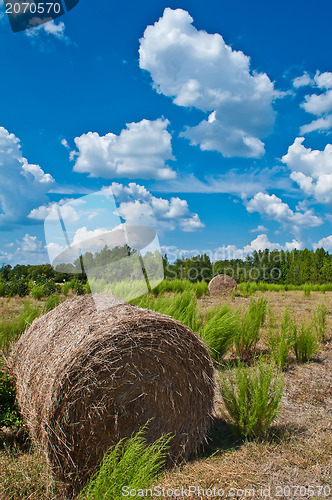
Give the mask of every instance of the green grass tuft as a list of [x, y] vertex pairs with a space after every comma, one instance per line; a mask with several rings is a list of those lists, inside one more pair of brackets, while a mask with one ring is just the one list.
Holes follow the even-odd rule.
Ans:
[[326, 340], [326, 336], [327, 316], [329, 312], [329, 311], [324, 303], [322, 301], [322, 303], [318, 305], [314, 311], [313, 319], [312, 324], [317, 337], [322, 343]]
[[153, 484], [165, 463], [168, 445], [170, 438], [167, 436], [163, 436], [151, 444], [148, 444], [144, 436], [146, 425], [140, 431], [127, 440], [122, 440], [114, 447], [107, 452], [102, 462], [99, 470], [92, 478], [82, 491], [79, 497], [82, 500], [118, 500], [123, 497], [122, 493], [125, 486], [128, 490], [149, 489]]
[[216, 311], [214, 310], [214, 314], [208, 313], [208, 321], [202, 329], [201, 334], [202, 339], [204, 340], [210, 351], [210, 355], [214, 360], [219, 361], [226, 353], [228, 349], [232, 346], [238, 327], [238, 318], [231, 310], [228, 306], [224, 305]]
[[160, 295], [156, 297], [151, 294], [147, 294], [140, 298], [132, 301], [132, 303], [140, 307], [149, 309], [168, 315], [186, 325], [194, 331], [198, 331], [200, 327], [201, 321], [199, 317], [196, 294], [192, 291], [185, 291], [182, 293]]
[[280, 330], [276, 327], [275, 323], [270, 324], [270, 327], [267, 340], [267, 344], [271, 351], [273, 359], [276, 365], [281, 371], [287, 363], [288, 357], [290, 352], [294, 345], [296, 330], [296, 324], [292, 318], [291, 318], [289, 309], [287, 307], [284, 312]]
[[304, 363], [310, 361], [318, 352], [320, 348], [320, 343], [314, 331], [312, 325], [305, 325], [303, 322], [300, 329], [295, 332], [294, 345], [294, 350], [297, 361]]
[[219, 384], [221, 394], [225, 408], [225, 417], [231, 426], [234, 432], [242, 438], [250, 438], [262, 436], [279, 412], [283, 393], [283, 377], [281, 373], [275, 373], [274, 366], [265, 362], [262, 357], [249, 368], [239, 361], [237, 367], [221, 372]]
[[249, 306], [239, 321], [239, 326], [234, 339], [235, 347], [239, 356], [243, 358], [249, 356], [256, 346], [260, 336], [260, 329], [265, 321], [267, 313], [267, 303], [265, 299], [261, 298], [256, 301], [252, 299]]

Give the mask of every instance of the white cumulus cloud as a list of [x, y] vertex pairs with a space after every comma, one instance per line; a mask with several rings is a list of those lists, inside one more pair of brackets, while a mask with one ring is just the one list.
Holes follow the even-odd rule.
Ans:
[[258, 226], [250, 231], [252, 233], [258, 232], [262, 233], [263, 232], [267, 232], [268, 230], [267, 228], [262, 225], [258, 225]]
[[187, 127], [183, 135], [188, 138], [193, 145], [199, 145], [202, 149], [220, 151], [224, 156], [261, 157], [264, 153], [264, 145], [261, 139], [265, 137], [272, 131], [275, 115], [272, 105], [274, 100], [281, 95], [274, 88], [274, 84], [265, 73], [258, 73], [250, 68], [250, 59], [243, 52], [234, 50], [227, 45], [220, 34], [210, 34], [202, 30], [198, 30], [192, 25], [193, 19], [188, 12], [180, 9], [174, 10], [166, 8], [161, 18], [152, 26], [147, 27], [140, 41], [140, 67], [150, 72], [156, 91], [172, 98], [175, 104], [189, 108], [194, 107], [210, 115], [195, 127]]
[[132, 178], [165, 180], [175, 178], [177, 174], [165, 163], [173, 158], [170, 133], [166, 130], [169, 124], [168, 120], [160, 118], [154, 121], [144, 120], [137, 123], [130, 123], [118, 136], [112, 133], [101, 136], [95, 132], [89, 132], [74, 139], [78, 150], [71, 153], [71, 158], [75, 160], [74, 171], [81, 173], [88, 173], [91, 177], [114, 178]]
[[4, 128], [0, 126], [0, 225], [15, 223], [22, 221], [38, 203], [42, 202], [46, 199], [45, 195], [53, 184], [54, 180], [50, 174], [44, 173], [40, 166], [28, 163], [27, 159], [23, 157], [20, 146], [20, 141], [14, 134], [10, 133]]
[[304, 227], [316, 227], [324, 223], [322, 219], [315, 215], [312, 209], [306, 209], [302, 211], [294, 211], [276, 195], [271, 195], [260, 192], [256, 194], [253, 198], [246, 203], [246, 208], [249, 213], [257, 212], [264, 217], [278, 222], [283, 225], [290, 226], [293, 230], [298, 231], [299, 228]]
[[178, 227], [183, 231], [188, 232], [192, 232], [204, 227], [204, 225], [197, 214], [190, 212], [187, 201], [176, 197], [171, 197], [170, 200], [156, 197], [144, 187], [135, 183], [131, 183], [127, 186], [117, 183], [112, 183], [111, 190], [115, 197], [118, 207], [118, 214], [124, 219], [126, 223], [134, 225], [139, 224], [149, 225], [160, 231], [168, 230], [173, 230]]
[[320, 203], [332, 203], [332, 144], [327, 144], [324, 150], [314, 150], [307, 148], [303, 145], [304, 138], [299, 136], [289, 148], [287, 154], [282, 157], [282, 160], [292, 172], [291, 177], [307, 195], [312, 196]]
[[310, 86], [315, 93], [307, 94], [304, 101], [301, 106], [306, 112], [314, 115], [319, 118], [301, 127], [300, 131], [301, 135], [315, 131], [322, 132], [330, 130], [332, 127], [332, 72], [328, 72], [320, 73], [318, 70], [312, 79], [307, 72], [293, 81], [293, 85], [297, 88], [301, 86]]
[[23, 238], [14, 242], [6, 246], [10, 247], [11, 251], [7, 253], [1, 252], [0, 251], [0, 255], [5, 263], [9, 264], [14, 265], [18, 263], [24, 265], [30, 264], [35, 265], [48, 263], [49, 262], [47, 253], [44, 244], [35, 236], [26, 233]]
[[318, 243], [314, 244], [313, 247], [314, 249], [321, 248], [325, 248], [323, 249], [331, 253], [332, 251], [332, 235], [330, 235], [319, 240]]
[[251, 254], [255, 251], [259, 252], [257, 251], [268, 249], [271, 251], [276, 249], [281, 250], [290, 251], [294, 249], [303, 249], [303, 243], [295, 239], [294, 238], [291, 242], [287, 242], [283, 245], [276, 243], [270, 242], [266, 234], [260, 234], [253, 240], [248, 244], [241, 248], [235, 245], [231, 245], [220, 247], [215, 250], [215, 260], [223, 259], [226, 260], [236, 259], [240, 259], [244, 260], [247, 255]]

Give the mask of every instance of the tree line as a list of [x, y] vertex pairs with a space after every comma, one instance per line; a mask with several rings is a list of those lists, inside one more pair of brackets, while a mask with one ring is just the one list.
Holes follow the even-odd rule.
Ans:
[[167, 254], [163, 257], [165, 277], [169, 279], [187, 279], [193, 282], [202, 280], [209, 281], [214, 276], [220, 274], [226, 274], [231, 276], [239, 283], [247, 281], [299, 285], [310, 283], [320, 284], [332, 282], [332, 256], [322, 248], [313, 251], [308, 249], [287, 251], [281, 250], [266, 250], [255, 251], [244, 259], [236, 259], [211, 261], [210, 256], [204, 254], [186, 258], [178, 259], [174, 262], [168, 262]]
[[[185, 258], [180, 258], [170, 263], [166, 254], [162, 257], [164, 274], [165, 278], [169, 280], [178, 279], [188, 280], [192, 282], [203, 281], [209, 281], [216, 275], [225, 273], [233, 277], [238, 283], [245, 282], [258, 282], [301, 285], [306, 283], [321, 284], [332, 282], [332, 255], [322, 248], [315, 250], [294, 250], [290, 251], [276, 250], [267, 250], [255, 251], [244, 259], [218, 260], [214, 263], [208, 254], [203, 254]], [[129, 260], [125, 258], [135, 255], [135, 251], [126, 246], [112, 249], [105, 248], [95, 254], [86, 253], [72, 264], [61, 264], [54, 268], [50, 264], [36, 265], [17, 265], [13, 267], [4, 263], [0, 269], [0, 295], [27, 295], [32, 286], [39, 285], [47, 286], [51, 292], [56, 285], [74, 280], [85, 284], [88, 279], [84, 270], [84, 263], [88, 265], [89, 269], [95, 269], [95, 273], [98, 278], [106, 277], [105, 273], [109, 273], [108, 280], [119, 279], [124, 274], [134, 281], [138, 273], [140, 263], [136, 259]], [[151, 266], [157, 262], [154, 254], [144, 256], [145, 261], [149, 260]], [[107, 269], [108, 264], [118, 262], [117, 266], [111, 266]]]

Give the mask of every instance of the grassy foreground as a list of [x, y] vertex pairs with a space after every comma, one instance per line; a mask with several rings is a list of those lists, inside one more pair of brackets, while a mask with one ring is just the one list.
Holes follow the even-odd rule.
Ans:
[[[235, 435], [225, 419], [227, 411], [222, 397], [217, 392], [215, 404], [216, 414], [207, 445], [200, 451], [197, 459], [178, 466], [163, 473], [157, 484], [163, 489], [193, 488], [191, 498], [206, 498], [198, 489], [218, 488], [238, 499], [251, 497], [244, 490], [255, 491], [251, 498], [263, 498], [259, 492], [261, 488], [270, 490], [270, 498], [332, 498], [331, 465], [332, 448], [331, 431], [332, 397], [332, 316], [332, 291], [306, 293], [302, 290], [292, 291], [258, 291], [252, 296], [256, 299], [263, 298], [267, 304], [266, 317], [260, 321], [256, 342], [251, 352], [243, 358], [243, 363], [251, 365], [253, 353], [267, 355], [272, 363], [272, 353], [267, 341], [272, 329], [276, 327], [279, 336], [286, 309], [301, 333], [301, 324], [310, 325], [315, 313], [323, 302], [327, 310], [324, 338], [319, 342], [319, 349], [308, 362], [303, 363], [296, 359], [294, 347], [290, 348], [287, 364], [282, 367], [284, 375], [284, 393], [281, 403], [281, 411], [268, 430], [262, 437], [252, 440], [241, 439]], [[57, 500], [66, 498], [63, 488], [54, 482], [48, 471], [44, 458], [26, 439], [23, 431], [3, 427], [0, 431], [0, 500], [18, 499]], [[238, 294], [223, 300], [196, 292], [197, 302], [195, 308], [189, 289], [183, 289], [182, 295], [187, 307], [174, 307], [174, 302], [181, 306], [180, 295], [173, 301], [169, 295], [163, 303], [158, 297], [146, 297], [144, 307], [165, 307], [164, 312], [177, 317], [184, 322], [192, 321], [191, 326], [202, 333], [209, 321], [217, 314], [222, 318], [221, 307], [227, 307], [228, 318], [239, 316], [239, 320], [244, 317], [253, 298]], [[238, 355], [234, 338], [216, 364], [219, 378], [224, 378], [227, 370], [235, 370]], [[0, 312], [3, 321], [17, 319], [24, 309], [24, 299], [14, 297], [10, 299], [0, 299]], [[43, 307], [42, 303], [31, 299], [31, 307]], [[188, 315], [188, 304], [192, 309]], [[296, 486], [303, 488], [295, 490]]]

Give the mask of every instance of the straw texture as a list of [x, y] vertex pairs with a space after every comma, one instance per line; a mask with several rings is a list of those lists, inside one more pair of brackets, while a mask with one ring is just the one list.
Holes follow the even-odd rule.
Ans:
[[231, 294], [232, 290], [237, 288], [237, 284], [235, 280], [231, 277], [225, 274], [221, 274], [216, 276], [210, 281], [208, 288], [209, 288], [210, 295], [217, 296]]
[[107, 310], [97, 313], [92, 295], [87, 295], [68, 300], [35, 321], [23, 335], [13, 349], [9, 363], [16, 382], [17, 400], [32, 437], [44, 452], [53, 471], [58, 479], [78, 486], [82, 485], [95, 469], [107, 449], [124, 437], [128, 437], [152, 418], [147, 435], [148, 441], [153, 441], [163, 433], [171, 433], [174, 437], [171, 442], [169, 459], [174, 460], [192, 455], [204, 438], [212, 410], [214, 389], [213, 368], [208, 352], [198, 337], [187, 327], [165, 315], [126, 304], [118, 304]]

